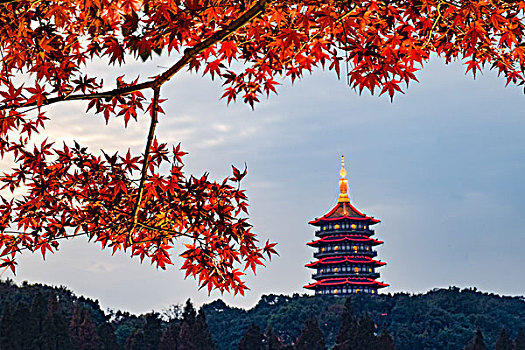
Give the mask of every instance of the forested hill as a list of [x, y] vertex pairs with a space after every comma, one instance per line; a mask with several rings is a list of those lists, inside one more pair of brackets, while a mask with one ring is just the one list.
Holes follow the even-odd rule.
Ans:
[[[221, 299], [205, 305], [198, 312], [188, 301], [185, 306], [174, 306], [169, 313], [153, 313], [134, 315], [120, 311], [103, 312], [97, 301], [77, 296], [63, 287], [52, 287], [25, 283], [19, 286], [9, 281], [0, 281], [0, 350], [62, 349], [75, 350], [176, 350], [192, 349], [201, 350], [260, 349], [252, 344], [263, 344], [261, 349], [313, 349], [298, 345], [310, 341], [305, 334], [308, 319], [316, 318], [322, 333], [310, 338], [325, 343], [330, 349], [334, 344], [343, 320], [343, 329], [348, 326], [349, 315], [354, 315], [356, 334], [369, 339], [375, 346], [352, 347], [352, 349], [394, 349], [381, 345], [380, 341], [391, 342], [391, 335], [398, 350], [448, 349], [461, 350], [472, 340], [479, 328], [489, 349], [494, 349], [498, 339], [497, 350], [506, 348], [501, 346], [502, 327], [507, 329], [511, 339], [519, 338], [520, 350], [525, 348], [525, 333], [517, 335], [520, 328], [525, 326], [525, 300], [519, 297], [504, 297], [468, 289], [451, 288], [435, 290], [419, 295], [402, 294], [373, 296], [358, 294], [349, 299], [328, 297], [268, 295], [263, 297], [255, 307], [249, 310], [229, 307]], [[318, 327], [315, 322], [309, 322], [310, 329]]]
[[[369, 313], [377, 326], [378, 335], [385, 327], [393, 337], [398, 350], [446, 349], [455, 350], [463, 349], [474, 336], [477, 329], [481, 330], [488, 348], [492, 350], [503, 326], [514, 339], [520, 327], [525, 328], [525, 299], [518, 297], [507, 297], [491, 294], [482, 293], [472, 289], [453, 288], [440, 289], [417, 295], [401, 294], [366, 295], [358, 294], [352, 297], [352, 305], [357, 315]], [[339, 329], [341, 315], [345, 302], [345, 298], [302, 296], [296, 294], [292, 296], [272, 295], [263, 296], [257, 305], [248, 311], [241, 309], [228, 307], [220, 300], [204, 306], [210, 331], [214, 334], [219, 349], [233, 349], [247, 327], [254, 322], [262, 331], [270, 326], [285, 340], [292, 341], [300, 334], [304, 321], [310, 317], [317, 317], [328, 347], [333, 345]]]

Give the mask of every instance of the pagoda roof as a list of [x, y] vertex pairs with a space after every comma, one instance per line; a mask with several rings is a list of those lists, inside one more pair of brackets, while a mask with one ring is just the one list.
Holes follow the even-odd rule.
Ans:
[[369, 226], [380, 222], [380, 220], [367, 215], [361, 212], [351, 204], [348, 188], [348, 181], [346, 177], [347, 173], [344, 164], [344, 155], [341, 158], [341, 166], [339, 184], [340, 192], [337, 203], [328, 213], [321, 217], [309, 222], [310, 225], [319, 226], [324, 222], [337, 221], [345, 219], [363, 221], [370, 221]]
[[320, 239], [307, 243], [308, 245], [313, 246], [317, 246], [321, 243], [333, 243], [345, 241], [356, 242], [372, 242], [373, 245], [379, 245], [385, 242], [378, 240], [366, 236], [360, 235], [338, 235], [336, 236], [326, 236]]
[[389, 286], [389, 284], [383, 283], [370, 278], [350, 277], [346, 278], [332, 278], [320, 280], [310, 284], [304, 286], [304, 288], [311, 289], [315, 289], [315, 287], [324, 286], [335, 286], [350, 285], [371, 286], [375, 286], [378, 288], [383, 288]]
[[375, 260], [369, 257], [365, 256], [336, 256], [334, 257], [326, 257], [305, 265], [307, 267], [313, 268], [319, 265], [338, 264], [347, 262], [349, 263], [370, 264], [374, 264], [377, 266], [382, 266], [387, 264], [381, 261]]
[[366, 221], [370, 220], [370, 225], [376, 224], [380, 222], [380, 220], [370, 216], [368, 216], [357, 209], [349, 202], [339, 201], [328, 213], [321, 217], [316, 219], [309, 222], [309, 224], [316, 226], [320, 226], [324, 222], [328, 222], [340, 220], [344, 219], [353, 220]]

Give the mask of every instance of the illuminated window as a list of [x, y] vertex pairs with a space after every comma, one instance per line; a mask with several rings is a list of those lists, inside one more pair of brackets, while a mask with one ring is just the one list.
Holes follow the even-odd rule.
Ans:
[[322, 230], [326, 230], [326, 226], [324, 226], [323, 225]]
[[339, 246], [335, 246], [334, 249], [335, 250], [339, 250]]
[[358, 288], [357, 287], [356, 292], [360, 292], [360, 289]]
[[357, 251], [357, 246], [353, 246], [353, 250], [356, 251]]
[[321, 251], [324, 252], [325, 251], [325, 247], [323, 247]]
[[371, 293], [374, 294], [375, 294], [375, 290], [372, 290]]
[[340, 227], [339, 223], [338, 225], [337, 223], [334, 227], [335, 229], [339, 229]]
[[369, 272], [372, 272], [372, 268], [369, 268]]
[[355, 224], [352, 224], [351, 227], [354, 231], [357, 227]]
[[367, 228], [366, 224], [363, 228], [366, 230]]
[[354, 267], [354, 271], [357, 275], [359, 273], [359, 269], [356, 265], [356, 267]]
[[338, 293], [338, 289], [334, 289], [334, 294], [337, 294]]
[[334, 272], [338, 272], [339, 270], [339, 269], [337, 266], [335, 269], [334, 267]]

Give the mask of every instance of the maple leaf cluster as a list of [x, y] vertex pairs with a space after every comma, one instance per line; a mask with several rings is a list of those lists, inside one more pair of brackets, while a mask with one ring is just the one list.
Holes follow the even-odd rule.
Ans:
[[[238, 98], [252, 106], [264, 95], [276, 93], [280, 80], [294, 81], [317, 68], [332, 70], [340, 77], [342, 65], [352, 88], [393, 96], [410, 83], [433, 53], [446, 61], [463, 60], [467, 71], [474, 75], [485, 66], [495, 70], [511, 84], [524, 85], [525, 66], [524, 21], [525, 1], [491, 0], [282, 0], [19, 0], [0, 0], [0, 157], [14, 160], [15, 166], [0, 177], [0, 186], [18, 195], [2, 196], [0, 208], [0, 266], [15, 270], [16, 258], [21, 251], [55, 252], [61, 239], [83, 235], [115, 251], [123, 249], [162, 268], [172, 263], [173, 247], [178, 238], [186, 238], [182, 269], [208, 288], [241, 293], [247, 288], [242, 279], [243, 269], [254, 269], [263, 263], [263, 255], [276, 255], [274, 243], [259, 244], [244, 216], [247, 212], [247, 199], [239, 184], [245, 173], [234, 168], [233, 175], [221, 182], [210, 181], [206, 175], [199, 178], [183, 174], [182, 150], [157, 141], [155, 131], [161, 109], [161, 88], [184, 68], [223, 81], [223, 97], [228, 103]], [[42, 133], [49, 116], [48, 105], [84, 99], [89, 109], [106, 119], [122, 118], [126, 126], [131, 119], [150, 118], [150, 128], [143, 154], [96, 155], [77, 143], [59, 146], [47, 140], [37, 145], [31, 140], [35, 133]], [[126, 59], [147, 61], [155, 54], [172, 57], [173, 65], [151, 79], [131, 81], [121, 74], [110, 83], [84, 73], [86, 65], [94, 60], [105, 60], [116, 66], [126, 65]]]

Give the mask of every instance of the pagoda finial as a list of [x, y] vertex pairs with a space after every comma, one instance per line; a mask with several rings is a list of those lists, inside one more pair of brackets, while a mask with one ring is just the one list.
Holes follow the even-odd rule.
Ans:
[[346, 202], [350, 202], [350, 200], [348, 194], [348, 181], [346, 178], [346, 172], [344, 162], [344, 155], [342, 155], [341, 158], [341, 166], [340, 175], [341, 177], [339, 181], [340, 191], [339, 197], [338, 200], [339, 203]]

